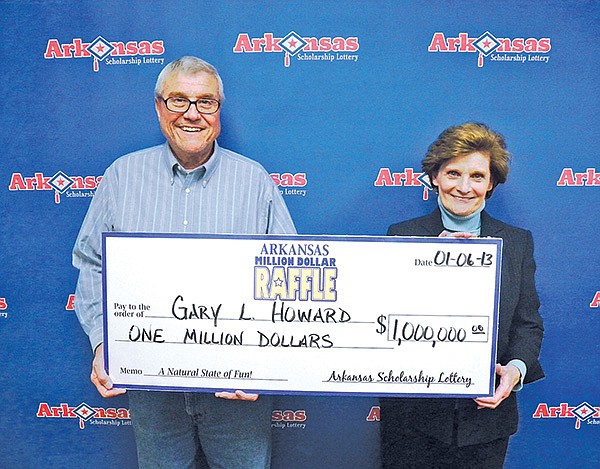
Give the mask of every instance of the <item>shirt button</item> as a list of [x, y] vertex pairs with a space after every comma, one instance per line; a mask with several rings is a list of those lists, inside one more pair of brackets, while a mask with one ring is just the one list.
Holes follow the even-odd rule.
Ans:
[[189, 194], [190, 193], [190, 189], [188, 188], [186, 188], [185, 192]]
[[186, 226], [188, 225], [188, 221], [186, 220], [182, 223]]

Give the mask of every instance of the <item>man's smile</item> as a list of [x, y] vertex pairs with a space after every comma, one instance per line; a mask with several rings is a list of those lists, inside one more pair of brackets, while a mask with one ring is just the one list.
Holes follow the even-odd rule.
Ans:
[[190, 132], [198, 132], [203, 130], [205, 129], [200, 127], [184, 126], [179, 126], [179, 128], [185, 131]]

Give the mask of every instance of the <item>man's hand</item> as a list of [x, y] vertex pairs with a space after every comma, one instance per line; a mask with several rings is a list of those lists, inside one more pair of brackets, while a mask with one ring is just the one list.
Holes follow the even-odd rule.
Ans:
[[127, 391], [121, 388], [113, 388], [113, 384], [109, 377], [104, 370], [104, 361], [103, 344], [100, 344], [96, 349], [92, 365], [91, 380], [96, 387], [99, 393], [104, 397], [111, 397], [123, 394]]
[[500, 377], [500, 382], [492, 397], [476, 398], [475, 401], [478, 405], [478, 409], [489, 408], [494, 409], [505, 399], [509, 396], [513, 389], [520, 379], [520, 370], [514, 365], [501, 366], [500, 364], [496, 364], [496, 372]]
[[238, 400], [255, 401], [259, 398], [259, 394], [254, 394], [246, 393], [241, 390], [237, 390], [234, 392], [228, 392], [224, 391], [215, 393], [216, 397], [225, 399], [234, 400]]
[[476, 238], [477, 236], [478, 235], [472, 233], [466, 232], [449, 232], [445, 230], [440, 233], [438, 237], [444, 237], [465, 238], [465, 239], [472, 238]]

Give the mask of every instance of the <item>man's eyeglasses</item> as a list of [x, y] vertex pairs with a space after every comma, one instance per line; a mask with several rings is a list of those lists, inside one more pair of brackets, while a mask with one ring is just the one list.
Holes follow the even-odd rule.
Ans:
[[217, 100], [209, 98], [202, 98], [192, 101], [184, 97], [170, 97], [166, 99], [162, 98], [168, 110], [172, 112], [181, 113], [187, 112], [193, 103], [196, 107], [197, 111], [202, 114], [214, 114], [219, 110], [221, 103]]

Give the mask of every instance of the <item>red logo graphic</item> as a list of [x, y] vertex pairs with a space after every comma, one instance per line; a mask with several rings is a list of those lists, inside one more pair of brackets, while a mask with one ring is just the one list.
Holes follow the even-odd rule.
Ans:
[[597, 291], [591, 303], [590, 304], [590, 308], [598, 308], [600, 305], [600, 291]]
[[390, 186], [395, 187], [407, 186], [414, 187], [423, 187], [423, 200], [428, 200], [429, 196], [429, 191], [433, 191], [433, 186], [431, 185], [428, 177], [425, 173], [419, 172], [415, 172], [413, 168], [407, 168], [402, 172], [393, 172], [388, 168], [380, 168], [376, 179], [373, 186], [380, 187]]
[[6, 311], [8, 308], [8, 304], [6, 298], [2, 297], [0, 297], [0, 318], [7, 318], [8, 316], [8, 312]]
[[273, 410], [272, 413], [272, 422], [283, 421], [299, 421], [303, 422], [307, 420], [306, 410], [298, 410], [294, 411], [290, 410], [283, 411], [279, 410]]
[[64, 195], [68, 197], [92, 197], [103, 176], [67, 176], [63, 171], [59, 171], [49, 178], [42, 173], [35, 173], [33, 177], [25, 177], [20, 173], [12, 173], [9, 191], [55, 191], [55, 203], [59, 204], [61, 200], [59, 196]]
[[74, 306], [75, 295], [74, 294], [70, 294], [68, 298], [67, 304], [65, 306], [65, 310], [69, 311], [73, 311], [75, 309]]
[[233, 49], [233, 53], [265, 53], [284, 52], [284, 66], [289, 68], [291, 57], [296, 56], [298, 60], [343, 61], [351, 61], [355, 62], [359, 59], [357, 54], [348, 54], [348, 52], [356, 52], [360, 48], [358, 37], [310, 37], [302, 36], [293, 31], [281, 38], [275, 37], [273, 33], [264, 33], [262, 37], [251, 37], [246, 33], [239, 34]]
[[296, 411], [288, 410], [283, 411], [281, 410], [272, 410], [272, 427], [279, 428], [299, 428], [304, 429], [307, 425], [303, 422], [306, 422], [308, 418], [305, 410], [294, 410]]
[[378, 422], [381, 420], [380, 415], [380, 407], [378, 406], [372, 406], [368, 415], [366, 418], [367, 421], [372, 422]]
[[532, 417], [535, 419], [558, 418], [576, 418], [575, 427], [577, 430], [581, 428], [581, 423], [586, 422], [589, 424], [600, 424], [600, 420], [595, 420], [600, 418], [600, 407], [594, 407], [586, 402], [584, 402], [577, 406], [569, 406], [568, 403], [562, 403], [558, 406], [550, 406], [546, 403], [539, 403]]
[[[164, 42], [161, 40], [149, 41], [145, 40], [141, 41], [130, 41], [126, 42], [118, 41], [109, 41], [100, 36], [89, 43], [83, 42], [81, 38], [76, 38], [70, 43], [61, 43], [56, 39], [52, 39], [48, 40], [44, 56], [45, 59], [62, 59], [85, 58], [94, 57], [93, 69], [96, 73], [99, 69], [99, 62], [113, 60], [110, 63], [120, 64], [163, 63], [164, 59], [158, 59], [151, 56], [163, 55], [165, 51]], [[116, 59], [111, 59], [108, 57], [116, 57]]]
[[292, 186], [297, 187], [303, 187], [307, 185], [307, 180], [306, 173], [294, 173], [296, 174], [288, 173], [271, 173], [270, 176], [278, 187], [288, 187]]
[[600, 186], [600, 172], [596, 172], [595, 168], [587, 168], [586, 172], [582, 173], [574, 172], [572, 168], [564, 168], [556, 184], [558, 186], [580, 187], [585, 186]]
[[483, 67], [485, 58], [489, 57], [493, 61], [530, 62], [548, 62], [549, 58], [547, 54], [551, 49], [551, 38], [498, 38], [488, 31], [477, 37], [471, 37], [465, 32], [459, 33], [458, 37], [446, 37], [443, 32], [435, 32], [428, 47], [428, 52], [435, 53], [478, 53], [478, 67]]
[[113, 425], [117, 426], [124, 425], [130, 425], [131, 423], [129, 410], [125, 408], [104, 408], [102, 407], [94, 408], [85, 403], [81, 403], [79, 406], [73, 407], [61, 402], [60, 406], [51, 406], [47, 403], [40, 403], [36, 415], [39, 418], [66, 418], [70, 419], [79, 418], [79, 425], [81, 429], [85, 429], [85, 423], [92, 419], [96, 419], [104, 425]]
[[281, 188], [280, 191], [283, 195], [292, 195], [305, 196], [307, 191], [303, 189], [297, 189], [307, 186], [307, 178], [306, 173], [271, 173], [270, 176], [277, 186]]

